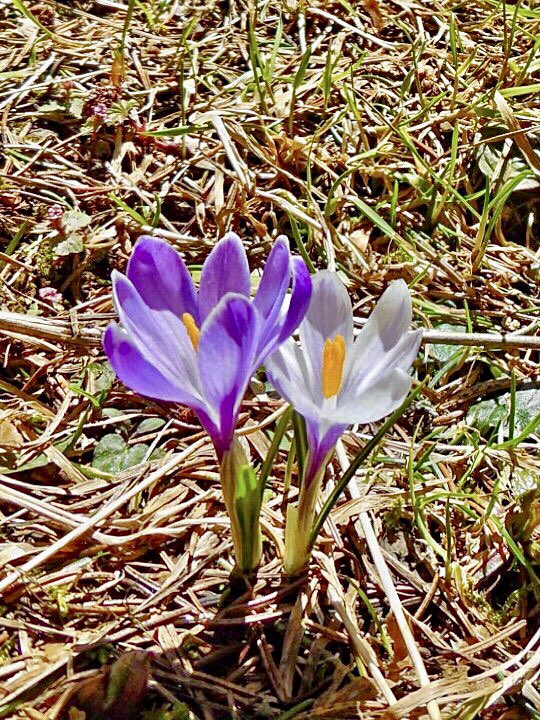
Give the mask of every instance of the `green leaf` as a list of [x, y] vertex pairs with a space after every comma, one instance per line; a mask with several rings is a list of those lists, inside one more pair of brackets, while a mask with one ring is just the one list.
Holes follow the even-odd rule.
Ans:
[[59, 102], [55, 100], [50, 101], [42, 104], [39, 109], [41, 113], [50, 113], [61, 114], [65, 113], [65, 104]]
[[497, 430], [502, 421], [507, 413], [506, 408], [499, 403], [498, 400], [490, 400], [482, 401], [472, 406], [469, 410], [466, 418], [467, 424], [477, 428], [483, 436], [489, 435], [492, 431]]
[[69, 104], [69, 111], [72, 116], [78, 119], [81, 119], [83, 115], [84, 99], [80, 97], [76, 97], [78, 98], [73, 98]]
[[180, 126], [153, 131], [146, 131], [140, 134], [143, 136], [154, 137], [160, 138], [161, 137], [176, 137], [206, 130], [210, 126], [206, 125], [190, 125], [188, 126]]
[[56, 246], [54, 251], [57, 256], [63, 257], [72, 254], [83, 252], [84, 248], [83, 236], [78, 233], [72, 233], [63, 241]]
[[147, 711], [143, 712], [142, 716], [143, 720], [190, 720], [195, 717], [191, 712], [189, 708], [185, 703], [177, 702], [171, 709], [162, 709]]
[[291, 405], [289, 406], [280, 420], [275, 430], [271, 445], [268, 452], [261, 469], [259, 480], [260, 486], [263, 491], [265, 490], [268, 478], [272, 469], [274, 460], [279, 448], [283, 448], [283, 442], [286, 441], [286, 450], [290, 449], [290, 441], [287, 440], [285, 434], [290, 423], [294, 411]]
[[140, 423], [136, 430], [134, 434], [139, 435], [149, 433], [159, 429], [165, 424], [165, 420], [161, 418], [157, 418], [147, 418]]
[[67, 236], [70, 234], [87, 227], [90, 223], [91, 219], [89, 215], [84, 212], [74, 209], [75, 210], [70, 210], [64, 213], [62, 217], [62, 227]]
[[248, 465], [243, 465], [238, 469], [234, 491], [235, 510], [241, 542], [240, 555], [237, 559], [237, 563], [241, 571], [251, 571], [259, 563], [261, 551], [261, 540], [259, 520], [262, 499], [262, 495], [259, 481], [253, 469]]
[[111, 192], [106, 196], [110, 199], [133, 218], [136, 222], [143, 226], [147, 224], [146, 218], [134, 209], [129, 207], [126, 203]]
[[139, 443], [127, 447], [121, 469], [123, 470], [140, 464], [143, 462], [148, 450], [148, 446], [144, 443]]
[[379, 213], [365, 202], [359, 198], [351, 196], [349, 199], [365, 217], [369, 220], [387, 237], [393, 239], [399, 238], [399, 235]]
[[[486, 436], [497, 430], [502, 422], [510, 414], [511, 400], [511, 393], [506, 393], [496, 398], [482, 401], [470, 407], [467, 416], [467, 423], [478, 429], [482, 435]], [[540, 389], [516, 391], [515, 395], [515, 411], [514, 434], [519, 436], [529, 423], [533, 422], [540, 414]], [[505, 437], [509, 432], [505, 431]]]
[[[452, 356], [460, 349], [459, 346], [447, 344], [434, 344], [429, 346], [430, 354], [434, 356], [442, 365], [449, 361]], [[434, 329], [447, 332], [466, 332], [466, 328], [464, 325], [448, 323], [442, 323]]]
[[[500, 179], [503, 184], [509, 180], [516, 178], [524, 172], [528, 172], [529, 176], [521, 180], [513, 190], [526, 190], [538, 188], [540, 184], [517, 147], [513, 143], [504, 159], [502, 157], [505, 150], [505, 144], [504, 140], [493, 142], [492, 138], [508, 135], [508, 130], [503, 126], [491, 124], [481, 129], [480, 136], [480, 143], [476, 152], [478, 167], [485, 176], [492, 180], [501, 169], [501, 161], [503, 164]], [[540, 158], [540, 150], [534, 148], [536, 153]]]
[[96, 468], [99, 470], [113, 474], [120, 472], [143, 462], [148, 450], [148, 445], [141, 443], [128, 446], [121, 436], [115, 433], [104, 435], [95, 447], [92, 463], [92, 467]]
[[89, 371], [93, 373], [95, 377], [95, 390], [98, 392], [106, 391], [110, 390], [116, 377], [115, 373], [111, 366], [107, 362], [90, 364]]
[[[520, 434], [530, 422], [537, 418], [540, 413], [540, 389], [517, 391], [515, 395], [516, 400], [515, 423], [515, 433]], [[508, 405], [510, 404], [510, 393], [506, 396]]]
[[511, 490], [512, 496], [518, 503], [527, 495], [540, 493], [540, 475], [534, 474], [527, 468], [513, 467], [509, 481], [509, 486]]

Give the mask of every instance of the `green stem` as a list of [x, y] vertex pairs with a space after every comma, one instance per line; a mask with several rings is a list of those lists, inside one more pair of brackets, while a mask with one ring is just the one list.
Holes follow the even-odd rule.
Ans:
[[[304, 569], [309, 562], [312, 547], [311, 532], [315, 518], [317, 501], [319, 497], [327, 464], [333, 452], [332, 450], [326, 456], [310, 478], [306, 478], [306, 472], [304, 472], [302, 479], [299, 499], [297, 504], [290, 504], [287, 509], [285, 536], [284, 568], [286, 573], [290, 575], [296, 575]], [[305, 467], [310, 474], [310, 459], [308, 454]]]
[[259, 519], [262, 495], [258, 482], [239, 441], [236, 435], [229, 449], [224, 455], [220, 467], [220, 476], [224, 499], [231, 524], [231, 532], [236, 563], [238, 569], [243, 573], [249, 573], [255, 570], [260, 562], [262, 554], [262, 538]]

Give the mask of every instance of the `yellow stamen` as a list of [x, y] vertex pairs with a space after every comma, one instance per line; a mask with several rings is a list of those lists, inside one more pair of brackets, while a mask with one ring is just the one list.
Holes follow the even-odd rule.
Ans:
[[332, 339], [328, 338], [325, 342], [323, 350], [322, 373], [322, 387], [324, 398], [330, 398], [336, 395], [340, 390], [342, 382], [342, 376], [346, 353], [346, 348], [344, 339], [342, 335], [338, 334]]
[[186, 312], [182, 314], [182, 321], [186, 327], [187, 333], [192, 344], [195, 350], [199, 349], [198, 348], [199, 342], [199, 330], [193, 317], [191, 314]]

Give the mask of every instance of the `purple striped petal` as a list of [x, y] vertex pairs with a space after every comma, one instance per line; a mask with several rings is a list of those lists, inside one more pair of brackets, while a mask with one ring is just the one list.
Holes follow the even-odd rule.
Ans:
[[254, 369], [255, 354], [259, 331], [259, 316], [247, 297], [236, 294], [228, 294], [220, 302], [203, 325], [199, 341], [198, 360], [201, 383], [208, 406], [212, 408], [219, 428], [219, 437], [212, 437], [219, 456], [229, 448], [235, 426], [240, 404]]
[[168, 311], [180, 318], [183, 313], [190, 313], [199, 324], [197, 294], [190, 274], [184, 262], [176, 251], [166, 242], [158, 238], [150, 236], [141, 236], [136, 243], [127, 267], [127, 276], [134, 285], [145, 304], [154, 310], [163, 310]]
[[336, 410], [332, 415], [333, 419], [350, 423], [365, 423], [377, 421], [397, 408], [404, 400], [412, 384], [412, 378], [407, 372], [418, 352], [422, 337], [422, 330], [416, 330], [403, 335], [397, 344], [379, 357], [377, 362], [367, 368], [352, 367], [346, 384], [341, 390]]
[[286, 312], [282, 310], [285, 304], [285, 295], [280, 300], [280, 305], [277, 309], [273, 322], [269, 321], [265, 322], [263, 333], [259, 343], [258, 355], [259, 363], [263, 363], [269, 355], [273, 353], [278, 347], [292, 335], [302, 321], [308, 309], [311, 297], [312, 283], [309, 271], [302, 258], [294, 257], [289, 260], [292, 269], [293, 287]]
[[267, 323], [273, 323], [280, 313], [282, 305], [290, 283], [290, 270], [291, 262], [288, 239], [281, 234], [276, 240], [266, 262], [260, 284], [253, 302], [255, 306]]
[[225, 294], [230, 292], [250, 297], [250, 273], [246, 253], [239, 237], [234, 233], [227, 233], [216, 245], [204, 263], [202, 271], [199, 289], [199, 308], [201, 325]]
[[381, 349], [378, 355], [369, 352], [369, 362], [366, 362], [365, 356], [354, 356], [340, 393], [340, 402], [345, 401], [350, 397], [354, 397], [363, 393], [364, 389], [379, 381], [379, 378], [397, 369], [406, 371], [410, 368], [418, 352], [422, 337], [422, 330], [416, 330], [405, 334], [400, 338], [396, 345], [385, 351]]
[[122, 327], [127, 331], [131, 340], [145, 359], [156, 367], [170, 382], [183, 388], [191, 395], [196, 396], [200, 394], [198, 376], [194, 350], [184, 325], [181, 320], [169, 312], [152, 310], [145, 304], [132, 283], [123, 275], [113, 272], [113, 296]]
[[305, 482], [309, 484], [323, 463], [327, 463], [329, 454], [332, 452], [339, 438], [347, 428], [347, 424], [330, 422], [323, 419], [312, 419], [306, 418], [306, 429], [308, 450], [307, 465], [305, 475]]
[[313, 292], [310, 304], [305, 319], [300, 328], [300, 339], [305, 352], [310, 356], [314, 367], [320, 367], [325, 341], [333, 338], [339, 334], [344, 338], [347, 348], [352, 344], [353, 334], [353, 323], [351, 302], [345, 286], [337, 274], [327, 270], [317, 272], [313, 280]]
[[111, 323], [106, 329], [103, 340], [104, 350], [113, 369], [120, 380], [132, 390], [144, 396], [158, 400], [183, 404], [198, 409], [201, 405], [199, 400], [159, 372], [155, 365], [144, 358], [142, 354], [130, 338], [126, 330], [116, 323]]
[[293, 288], [288, 310], [282, 327], [279, 336], [280, 343], [292, 335], [304, 318], [309, 307], [312, 294], [313, 285], [310, 273], [304, 261], [298, 257], [292, 257], [292, 264]]

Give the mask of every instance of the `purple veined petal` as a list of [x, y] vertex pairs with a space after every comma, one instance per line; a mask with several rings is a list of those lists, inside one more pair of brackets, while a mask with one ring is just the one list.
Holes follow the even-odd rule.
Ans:
[[339, 438], [347, 428], [347, 424], [337, 423], [324, 419], [320, 418], [316, 420], [306, 419], [306, 428], [308, 451], [307, 465], [304, 482], [309, 483], [313, 478], [323, 463], [325, 463], [329, 454], [334, 448]]
[[199, 289], [199, 311], [201, 325], [224, 295], [230, 292], [249, 297], [250, 293], [250, 273], [246, 253], [240, 239], [236, 234], [231, 232], [227, 234], [216, 244], [203, 265]]
[[290, 283], [291, 271], [291, 262], [288, 238], [281, 234], [276, 240], [268, 257], [258, 289], [253, 302], [256, 308], [267, 323], [272, 324], [281, 312], [282, 305]]
[[369, 368], [380, 361], [381, 357], [396, 345], [407, 332], [412, 320], [412, 304], [409, 290], [404, 280], [400, 279], [391, 283], [380, 298], [367, 321], [355, 339], [350, 359], [350, 369], [362, 366]]
[[145, 358], [130, 338], [128, 332], [116, 323], [111, 323], [106, 329], [103, 340], [104, 349], [110, 364], [118, 377], [124, 384], [132, 390], [144, 396], [158, 400], [178, 403], [189, 406], [196, 410], [202, 407], [200, 398], [196, 398], [183, 387], [177, 385], [164, 375], [150, 362]]
[[308, 310], [312, 296], [313, 286], [312, 279], [304, 260], [298, 257], [292, 257], [292, 264], [293, 288], [288, 310], [285, 316], [284, 322], [280, 332], [279, 339], [280, 343], [292, 335], [304, 319]]
[[293, 339], [288, 339], [266, 360], [265, 367], [268, 376], [272, 384], [278, 392], [295, 410], [306, 418], [318, 418], [321, 413], [320, 408], [323, 402], [322, 391], [319, 380], [313, 377], [313, 373], [308, 364], [308, 359]]
[[277, 314], [273, 315], [274, 321], [267, 320], [259, 346], [259, 361], [264, 362], [267, 357], [294, 333], [306, 314], [310, 302], [312, 290], [311, 276], [305, 263], [300, 257], [294, 257], [290, 259], [293, 284], [291, 298], [281, 297], [281, 307], [277, 307]]
[[263, 275], [253, 302], [254, 306], [258, 311], [263, 321], [261, 336], [259, 340], [258, 351], [259, 361], [261, 362], [278, 346], [278, 338], [282, 322], [279, 317], [283, 315], [287, 291], [290, 283], [291, 273], [291, 262], [288, 239], [284, 236], [279, 236], [274, 244], [264, 268]]
[[212, 440], [213, 443], [216, 448], [220, 447], [221, 439], [221, 434], [219, 428], [216, 424], [216, 419], [212, 419], [209, 413], [210, 408], [206, 408], [203, 410], [198, 410], [197, 415], [203, 427]]
[[412, 385], [413, 378], [400, 368], [396, 368], [385, 374], [380, 375], [375, 382], [365, 387], [363, 391], [349, 397], [339, 404], [332, 416], [332, 421], [336, 423], [344, 423], [348, 425], [356, 423], [364, 424], [378, 421], [398, 408], [405, 399]]
[[202, 328], [199, 340], [198, 359], [201, 382], [207, 405], [213, 409], [211, 418], [219, 428], [220, 436], [213, 439], [219, 456], [230, 446], [240, 404], [254, 369], [255, 353], [260, 332], [258, 312], [253, 308], [249, 299], [241, 295], [230, 293], [221, 299], [218, 305], [208, 317]]
[[128, 333], [131, 340], [145, 359], [154, 366], [172, 383], [184, 388], [187, 393], [194, 396], [200, 396], [200, 387], [195, 352], [184, 325], [180, 319], [170, 313], [154, 311], [147, 307], [131, 282], [125, 276], [113, 271], [113, 297], [121, 324]]
[[179, 318], [185, 313], [190, 313], [199, 325], [198, 301], [196, 290], [189, 272], [183, 260], [172, 246], [164, 240], [151, 236], [141, 236], [137, 241], [127, 267], [127, 277], [134, 285], [145, 304], [153, 310], [170, 312]]
[[348, 353], [352, 347], [353, 329], [352, 306], [347, 290], [337, 274], [330, 271], [325, 270], [317, 272], [313, 278], [313, 291], [307, 313], [299, 329], [301, 343], [305, 353], [307, 353], [317, 376], [321, 379], [323, 351], [326, 340], [335, 338], [337, 334], [343, 336]]

